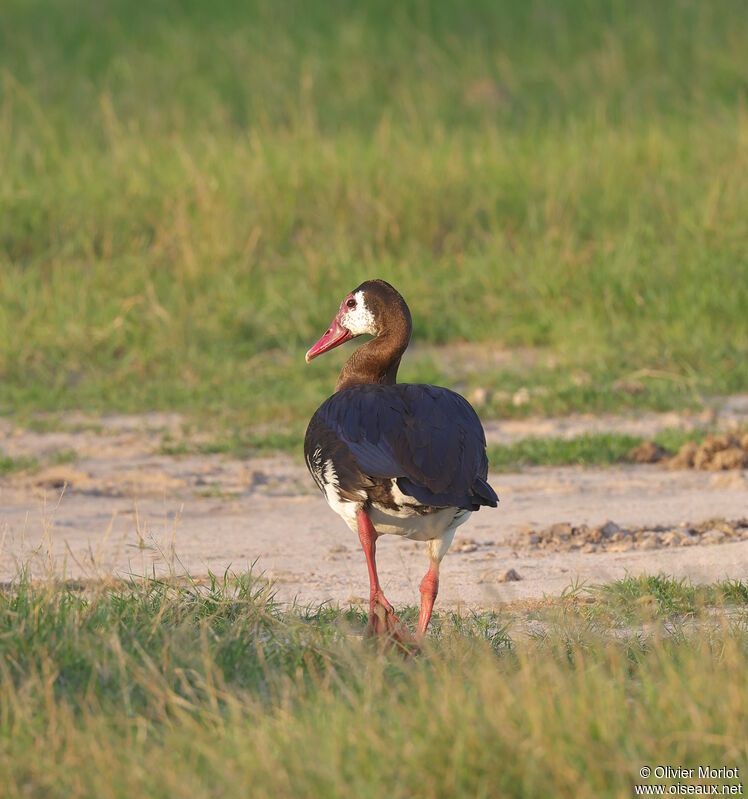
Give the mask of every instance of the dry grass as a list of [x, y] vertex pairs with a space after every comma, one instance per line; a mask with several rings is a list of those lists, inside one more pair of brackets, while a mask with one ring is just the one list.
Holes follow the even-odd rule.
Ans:
[[[420, 796], [629, 797], [642, 764], [748, 766], [748, 708], [743, 680], [748, 661], [744, 585], [730, 584], [705, 591], [661, 578], [620, 583], [582, 598], [578, 591], [533, 613], [534, 634], [520, 633], [518, 619], [501, 612], [462, 618], [446, 614], [437, 619], [433, 638], [420, 656], [407, 661], [358, 637], [364, 621], [356, 611], [283, 609], [275, 605], [267, 586], [247, 575], [200, 589], [187, 583], [147, 581], [113, 587], [35, 586], [20, 579], [0, 596], [0, 768], [7, 797], [256, 796]], [[717, 597], [732, 604], [717, 611], [702, 604]]]

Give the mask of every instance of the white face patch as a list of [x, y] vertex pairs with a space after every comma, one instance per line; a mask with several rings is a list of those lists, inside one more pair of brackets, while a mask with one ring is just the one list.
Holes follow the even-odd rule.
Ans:
[[339, 318], [342, 325], [355, 336], [366, 334], [376, 336], [378, 332], [375, 321], [374, 316], [368, 308], [365, 302], [363, 291], [358, 291], [353, 295], [356, 301], [356, 307], [352, 309], [345, 309], [345, 311]]

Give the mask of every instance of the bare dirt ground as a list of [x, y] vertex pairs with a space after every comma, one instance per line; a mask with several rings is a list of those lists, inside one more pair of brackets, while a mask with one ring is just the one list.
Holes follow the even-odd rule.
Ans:
[[[367, 592], [365, 564], [356, 539], [328, 507], [299, 461], [286, 455], [240, 461], [217, 456], [166, 456], [159, 454], [162, 432], [178, 433], [182, 422], [177, 415], [115, 416], [94, 420], [71, 415], [67, 431], [42, 433], [20, 430], [0, 419], [0, 455], [36, 458], [48, 465], [54, 453], [75, 453], [75, 460], [0, 479], [0, 580], [9, 581], [25, 563], [35, 578], [51, 573], [76, 579], [188, 571], [194, 576], [244, 570], [252, 563], [276, 581], [280, 598], [308, 603], [362, 601]], [[631, 574], [663, 572], [697, 581], [748, 577], [748, 471], [739, 469], [715, 473], [635, 465], [599, 469], [535, 468], [516, 474], [491, 475], [502, 502], [497, 510], [483, 509], [459, 529], [452, 549], [443, 562], [440, 605], [478, 607], [560, 593], [574, 581], [602, 582]], [[603, 417], [497, 423], [488, 426], [491, 436], [564, 435], [565, 431], [636, 430], [703, 424], [695, 417], [640, 413], [637, 417]], [[418, 602], [418, 586], [428, 564], [424, 544], [383, 536], [379, 548], [380, 573], [389, 599], [397, 604]], [[719, 428], [743, 424], [748, 418], [748, 397], [733, 398], [709, 420]]]

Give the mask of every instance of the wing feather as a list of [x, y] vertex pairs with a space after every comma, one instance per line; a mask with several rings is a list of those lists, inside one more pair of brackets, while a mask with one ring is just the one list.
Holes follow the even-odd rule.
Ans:
[[464, 398], [448, 389], [418, 384], [398, 384], [389, 386], [369, 385], [354, 386], [336, 393], [321, 405], [310, 424], [328, 430], [327, 435], [346, 447], [364, 477], [395, 478], [402, 491], [427, 505], [475, 508], [485, 504], [495, 506], [498, 498], [486, 481], [487, 465], [485, 435], [475, 411]]

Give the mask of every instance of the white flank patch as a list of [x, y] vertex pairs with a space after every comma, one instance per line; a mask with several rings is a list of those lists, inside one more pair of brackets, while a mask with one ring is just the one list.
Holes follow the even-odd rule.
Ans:
[[402, 508], [401, 513], [405, 516], [412, 516], [415, 512], [415, 507], [419, 507], [421, 504], [412, 496], [404, 494], [399, 487], [397, 481], [394, 477], [391, 481], [390, 491], [395, 503]]
[[369, 334], [375, 336], [378, 334], [374, 317], [366, 305], [363, 292], [359, 291], [354, 294], [357, 303], [355, 308], [348, 310], [340, 319], [342, 325], [355, 336], [365, 334]]
[[339, 493], [339, 482], [332, 460], [327, 460], [324, 465], [322, 476], [322, 487], [329, 505], [346, 523], [352, 531], [357, 532], [358, 528], [356, 515], [363, 502], [363, 497], [361, 503], [355, 503], [342, 499]]

